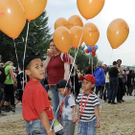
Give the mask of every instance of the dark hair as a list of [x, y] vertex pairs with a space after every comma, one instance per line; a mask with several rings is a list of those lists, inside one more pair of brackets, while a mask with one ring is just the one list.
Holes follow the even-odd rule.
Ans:
[[117, 61], [113, 61], [113, 65], [116, 65], [117, 63]]
[[34, 59], [39, 58], [39, 54], [37, 54], [33, 52], [29, 53], [31, 54], [26, 55], [24, 62], [24, 70], [27, 69], [28, 66], [30, 62]]
[[122, 64], [122, 60], [120, 59], [118, 59], [117, 62], [120, 61]]
[[52, 42], [54, 42], [53, 39], [54, 38], [52, 38], [49, 43], [50, 44]]
[[107, 67], [105, 70], [105, 75], [108, 71], [109, 72], [110, 67]]

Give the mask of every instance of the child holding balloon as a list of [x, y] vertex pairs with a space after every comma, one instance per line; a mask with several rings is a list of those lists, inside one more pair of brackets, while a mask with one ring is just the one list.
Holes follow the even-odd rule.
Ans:
[[43, 65], [40, 58], [36, 55], [34, 53], [30, 53], [29, 56], [25, 58], [24, 65], [25, 72], [28, 77], [29, 80], [26, 85], [24, 90], [22, 102], [23, 112], [23, 117], [26, 122], [26, 129], [27, 135], [40, 135], [38, 134], [47, 135], [55, 135], [55, 134], [52, 129], [51, 122], [53, 119], [53, 113], [51, 107], [50, 101], [49, 101], [47, 92], [44, 89], [40, 82], [40, 80], [44, 78], [44, 72]]

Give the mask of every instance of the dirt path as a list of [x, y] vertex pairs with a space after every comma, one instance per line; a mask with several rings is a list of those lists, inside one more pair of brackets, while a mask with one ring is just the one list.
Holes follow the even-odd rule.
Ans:
[[[115, 105], [110, 105], [112, 104], [104, 103], [105, 102], [101, 101], [101, 126], [97, 131], [97, 135], [134, 135], [135, 133], [135, 97], [125, 97], [125, 102]], [[11, 112], [6, 115], [8, 116], [0, 116], [0, 135], [25, 135], [25, 124], [22, 117], [20, 109], [21, 109], [20, 105], [18, 105], [17, 108], [18, 108], [16, 114], [14, 114]]]

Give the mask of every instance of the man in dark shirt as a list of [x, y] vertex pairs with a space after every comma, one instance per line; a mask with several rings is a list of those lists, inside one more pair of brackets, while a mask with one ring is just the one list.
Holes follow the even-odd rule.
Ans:
[[118, 88], [118, 74], [119, 72], [117, 68], [117, 63], [115, 60], [113, 63], [113, 68], [112, 66], [109, 70], [110, 82], [110, 86], [109, 99], [108, 103], [117, 104], [115, 102], [115, 98], [117, 94]]

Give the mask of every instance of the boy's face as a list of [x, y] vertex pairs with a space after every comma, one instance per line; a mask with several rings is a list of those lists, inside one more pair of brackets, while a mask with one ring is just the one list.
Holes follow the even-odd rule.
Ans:
[[85, 91], [90, 90], [96, 85], [91, 83], [93, 82], [90, 82], [85, 79], [83, 79], [82, 84], [82, 89]]
[[28, 67], [29, 68], [25, 70], [26, 74], [31, 78], [37, 80], [38, 80], [38, 81], [43, 79], [45, 75], [43, 67], [43, 63], [42, 63], [41, 59], [37, 58], [35, 59], [34, 59], [29, 63]]
[[63, 96], [65, 96], [67, 92], [67, 87], [63, 88], [60, 88], [58, 89], [59, 93]]

